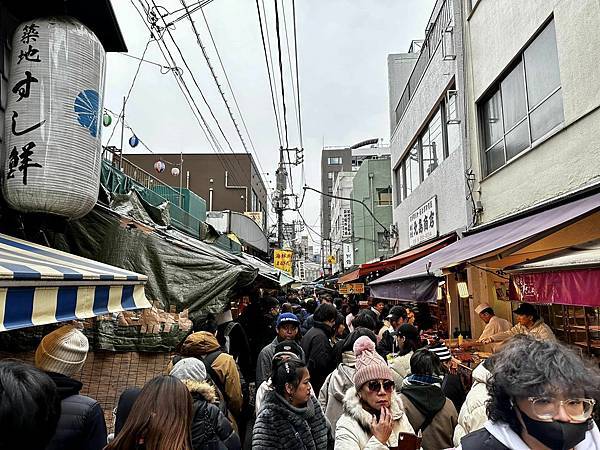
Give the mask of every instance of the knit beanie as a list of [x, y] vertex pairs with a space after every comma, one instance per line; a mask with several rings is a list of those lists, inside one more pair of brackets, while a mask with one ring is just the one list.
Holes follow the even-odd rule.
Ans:
[[72, 325], [65, 325], [44, 336], [37, 349], [35, 355], [35, 365], [40, 369], [47, 372], [55, 372], [70, 377], [82, 369], [85, 362], [89, 348], [88, 339], [84, 334]]
[[182, 359], [176, 363], [170, 371], [170, 375], [182, 380], [191, 380], [201, 382], [206, 380], [207, 376], [207, 371], [203, 362], [198, 359], [193, 357], [192, 357]]
[[375, 345], [369, 337], [365, 336], [361, 336], [355, 341], [353, 349], [356, 356], [356, 371], [354, 375], [354, 384], [357, 391], [366, 383], [373, 380], [393, 380], [391, 369], [387, 365], [381, 356], [375, 352]]

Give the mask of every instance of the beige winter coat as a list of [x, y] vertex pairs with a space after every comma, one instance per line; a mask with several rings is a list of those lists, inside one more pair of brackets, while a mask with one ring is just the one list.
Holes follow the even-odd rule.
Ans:
[[347, 392], [344, 398], [344, 413], [339, 419], [337, 423], [335, 435], [335, 450], [388, 450], [388, 448], [398, 446], [398, 437], [401, 432], [408, 433], [414, 433], [413, 429], [404, 413], [403, 403], [395, 392], [392, 395], [391, 407], [392, 415], [394, 421], [392, 433], [388, 442], [382, 443], [373, 436], [371, 432], [371, 427], [372, 415], [363, 408], [357, 393], [355, 387], [351, 387]]
[[338, 366], [326, 379], [320, 391], [318, 399], [325, 414], [330, 423], [334, 431], [338, 420], [344, 412], [343, 407], [344, 397], [346, 393], [353, 385], [353, 378], [355, 371], [356, 358], [353, 352], [344, 352], [342, 355], [342, 362]]
[[472, 432], [482, 428], [487, 420], [486, 403], [489, 398], [486, 384], [491, 374], [481, 363], [476, 367], [472, 373], [473, 384], [459, 413], [457, 427], [455, 428], [453, 440], [455, 446], [459, 447], [461, 438]]
[[397, 391], [400, 392], [401, 387], [404, 379], [410, 375], [410, 359], [414, 352], [411, 351], [405, 355], [396, 357], [391, 361], [390, 365]]
[[520, 334], [528, 335], [538, 340], [556, 340], [555, 336], [550, 327], [544, 323], [543, 319], [538, 319], [533, 325], [531, 330], [520, 324], [513, 326], [510, 330], [491, 336], [492, 342], [500, 342]]

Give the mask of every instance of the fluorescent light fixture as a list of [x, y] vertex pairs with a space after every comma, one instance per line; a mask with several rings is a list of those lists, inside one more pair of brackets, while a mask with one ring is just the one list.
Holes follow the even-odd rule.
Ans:
[[469, 298], [469, 293], [467, 283], [463, 281], [457, 283], [458, 292], [460, 297], [463, 298]]
[[441, 287], [438, 287], [437, 290], [437, 300], [443, 300], [443, 291]]

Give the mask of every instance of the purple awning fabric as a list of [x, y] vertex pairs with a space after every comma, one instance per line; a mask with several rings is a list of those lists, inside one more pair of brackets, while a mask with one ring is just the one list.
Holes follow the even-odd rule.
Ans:
[[413, 278], [401, 283], [389, 283], [376, 286], [370, 285], [371, 291], [371, 296], [378, 299], [406, 301], [406, 302], [433, 303], [437, 303], [437, 292], [438, 282], [437, 278], [431, 277], [424, 277], [422, 278]]
[[570, 305], [596, 307], [600, 307], [600, 269], [590, 269], [566, 270], [532, 273], [519, 273], [511, 275], [509, 294], [510, 300], [533, 303]]
[[[373, 287], [410, 278], [427, 276], [448, 268], [537, 236], [547, 231], [563, 227], [587, 215], [600, 209], [600, 194], [596, 194], [539, 213], [468, 236], [454, 243], [369, 283]], [[431, 264], [428, 271], [429, 261]]]

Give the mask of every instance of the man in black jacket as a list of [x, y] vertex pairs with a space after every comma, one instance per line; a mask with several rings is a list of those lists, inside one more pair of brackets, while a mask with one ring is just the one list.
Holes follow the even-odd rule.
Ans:
[[302, 339], [301, 346], [305, 354], [307, 366], [311, 379], [311, 384], [315, 393], [318, 393], [325, 379], [335, 368], [335, 361], [332, 344], [330, 339], [333, 335], [333, 328], [337, 315], [337, 309], [331, 304], [326, 303], [319, 306], [314, 314], [314, 326], [306, 334]]
[[0, 449], [16, 449], [43, 450], [54, 434], [57, 423], [60, 416], [60, 402], [55, 385], [47, 375], [29, 364], [13, 359], [0, 360], [0, 431]]
[[399, 329], [401, 325], [407, 322], [408, 316], [405, 308], [401, 306], [393, 306], [391, 309], [387, 317], [393, 330], [387, 330], [383, 333], [382, 338], [377, 347], [377, 352], [384, 358], [391, 353], [396, 353], [398, 350], [395, 333]]
[[56, 385], [61, 402], [61, 414], [55, 433], [46, 450], [101, 450], [106, 446], [107, 432], [104, 416], [101, 406], [96, 400], [79, 394], [83, 384], [72, 377], [81, 371], [86, 359], [89, 348], [88, 340], [82, 332], [69, 324], [57, 329], [44, 337], [37, 348], [35, 356], [35, 363], [37, 367], [47, 373]]

